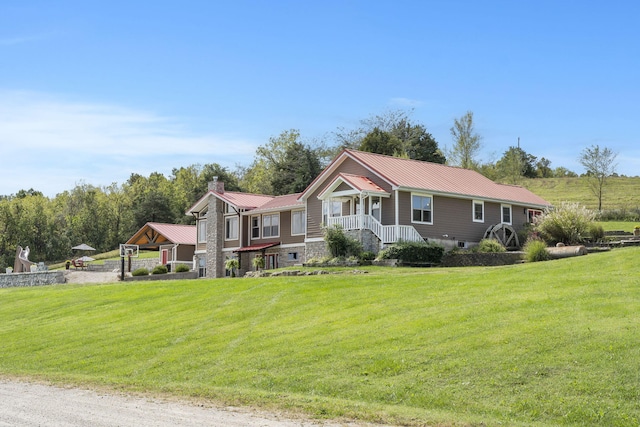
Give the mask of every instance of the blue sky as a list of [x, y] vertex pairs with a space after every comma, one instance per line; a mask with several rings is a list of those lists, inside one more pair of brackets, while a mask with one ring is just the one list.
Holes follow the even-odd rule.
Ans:
[[51, 197], [82, 182], [98, 186], [125, 182], [132, 172], [144, 175], [157, 171], [169, 176], [173, 167], [216, 162], [231, 169], [251, 164], [256, 147], [287, 129], [299, 129], [304, 139], [328, 139], [337, 128], [356, 128], [361, 119], [391, 110], [412, 108], [411, 119], [426, 126], [443, 149], [453, 145], [449, 129], [467, 110], [473, 111], [477, 130], [482, 137], [481, 161], [495, 161], [520, 138], [521, 147], [530, 154], [551, 159], [551, 167], [563, 166], [581, 174], [577, 157], [582, 149], [596, 144], [618, 151], [618, 173], [634, 176], [640, 174], [640, 147], [638, 133], [640, 89], [640, 3], [632, 1], [371, 1], [350, 0], [313, 2], [297, 1], [65, 1], [3, 0], [0, 4], [0, 138], [2, 174], [0, 195], [33, 188]]

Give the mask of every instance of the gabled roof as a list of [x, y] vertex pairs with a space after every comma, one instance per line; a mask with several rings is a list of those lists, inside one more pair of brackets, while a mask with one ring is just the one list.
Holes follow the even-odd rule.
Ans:
[[410, 191], [421, 191], [454, 197], [475, 198], [485, 200], [516, 203], [534, 207], [549, 207], [550, 203], [526, 189], [518, 186], [498, 184], [475, 171], [428, 162], [400, 158], [353, 150], [343, 150], [304, 191], [301, 196], [301, 200], [305, 200], [310, 194], [321, 186], [325, 177], [339, 168], [340, 164], [349, 157], [388, 183], [395, 189]]
[[251, 210], [259, 207], [272, 200], [274, 196], [263, 195], [239, 192], [226, 191], [222, 193], [210, 190], [197, 201], [186, 213], [188, 215], [199, 212], [208, 205], [208, 197], [212, 195], [240, 210]]
[[328, 185], [319, 193], [318, 197], [322, 199], [324, 194], [335, 190], [341, 183], [345, 183], [357, 192], [364, 192], [372, 194], [378, 194], [382, 196], [390, 196], [387, 192], [372, 181], [367, 177], [351, 174], [341, 173], [336, 176], [332, 182]]
[[192, 225], [187, 225], [171, 224], [148, 222], [135, 233], [125, 244], [136, 244], [148, 248], [153, 247], [157, 247], [162, 244], [172, 244], [195, 245], [197, 239], [196, 226]]
[[304, 208], [304, 203], [298, 200], [301, 193], [292, 194], [272, 197], [272, 199], [251, 212], [256, 212], [279, 211], [292, 209], [299, 208]]

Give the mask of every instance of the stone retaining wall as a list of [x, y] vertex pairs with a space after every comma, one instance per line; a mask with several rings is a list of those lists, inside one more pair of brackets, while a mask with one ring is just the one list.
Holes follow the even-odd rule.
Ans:
[[124, 280], [125, 282], [134, 281], [145, 281], [168, 280], [175, 280], [194, 279], [198, 278], [198, 271], [188, 271], [190, 272], [174, 273], [161, 274], [142, 276], [137, 276], [125, 277]]
[[19, 273], [5, 274], [0, 274], [0, 288], [19, 287], [27, 287], [48, 285], [65, 283], [64, 271], [44, 271], [42, 272]]
[[441, 266], [446, 267], [482, 266], [498, 266], [514, 264], [520, 262], [523, 258], [523, 252], [505, 252], [501, 253], [468, 253], [446, 254], [442, 257]]

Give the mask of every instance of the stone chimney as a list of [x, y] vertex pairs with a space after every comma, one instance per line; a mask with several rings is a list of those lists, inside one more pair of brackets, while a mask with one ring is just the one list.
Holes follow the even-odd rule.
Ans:
[[212, 181], [208, 183], [208, 190], [211, 191], [221, 194], [224, 194], [225, 190], [224, 189], [224, 182], [220, 181], [218, 181], [218, 177], [214, 176]]

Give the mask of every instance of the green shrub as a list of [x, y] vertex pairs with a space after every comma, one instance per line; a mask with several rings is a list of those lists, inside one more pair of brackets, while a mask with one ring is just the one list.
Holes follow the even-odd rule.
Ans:
[[362, 244], [358, 241], [347, 236], [339, 225], [334, 225], [333, 227], [324, 227], [324, 238], [326, 242], [328, 250], [332, 257], [339, 257], [358, 256], [362, 251]]
[[176, 274], [177, 273], [186, 272], [190, 271], [190, 267], [184, 264], [178, 264], [175, 269]]
[[588, 233], [590, 237], [592, 242], [597, 242], [602, 241], [605, 235], [604, 229], [601, 224], [591, 223], [588, 229]]
[[398, 242], [392, 246], [381, 251], [378, 256], [379, 259], [398, 259], [404, 262], [417, 262], [440, 263], [445, 250], [443, 246], [434, 243], [412, 242]]
[[576, 203], [571, 203], [563, 202], [560, 206], [550, 210], [546, 210], [543, 215], [536, 218], [534, 228], [547, 243], [554, 244], [561, 242], [568, 245], [578, 244], [582, 242], [588, 233], [589, 227], [596, 217], [594, 212]]
[[360, 254], [359, 259], [362, 261], [371, 261], [375, 259], [376, 258], [376, 254], [370, 251], [365, 251]]
[[525, 253], [525, 258], [528, 262], [532, 262], [545, 261], [550, 259], [550, 255], [547, 250], [547, 246], [545, 242], [539, 239], [529, 239], [523, 249]]
[[151, 273], [154, 275], [160, 274], [164, 274], [168, 273], [168, 268], [164, 265], [156, 265], [158, 266], [154, 267]]
[[230, 273], [231, 277], [235, 277], [237, 270], [240, 266], [239, 260], [236, 258], [230, 258], [225, 261], [225, 269], [229, 271], [230, 271]]
[[145, 276], [149, 275], [149, 270], [143, 267], [142, 267], [135, 270], [131, 273], [133, 277], [134, 276]]
[[479, 242], [479, 244], [474, 248], [474, 252], [485, 253], [498, 253], [505, 252], [506, 248], [498, 241], [494, 239], [484, 239]]
[[265, 265], [265, 260], [263, 256], [259, 255], [257, 255], [257, 256], [253, 258], [252, 263], [256, 270], [264, 269]]

